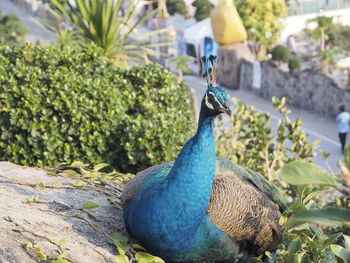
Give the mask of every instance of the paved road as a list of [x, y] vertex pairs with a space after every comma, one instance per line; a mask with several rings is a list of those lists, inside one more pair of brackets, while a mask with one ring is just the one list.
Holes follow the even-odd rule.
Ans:
[[[340, 151], [340, 146], [336, 129], [336, 122], [333, 120], [328, 118], [324, 118], [303, 110], [293, 108], [288, 106], [292, 111], [289, 118], [292, 120], [299, 118], [303, 121], [303, 130], [309, 134], [309, 141], [312, 142], [317, 139], [321, 139], [319, 150], [321, 149], [331, 154], [328, 160], [328, 165], [323, 159], [322, 154], [318, 151], [314, 161], [318, 165], [328, 170], [338, 172], [337, 161], [344, 158]], [[281, 117], [279, 113], [273, 108], [272, 103], [253, 94], [247, 91], [239, 90], [228, 90], [230, 95], [239, 99], [249, 105], [254, 105], [257, 110], [261, 112], [266, 112], [270, 113], [271, 119], [271, 125], [273, 128], [277, 126], [278, 121]], [[206, 89], [206, 80], [196, 76], [189, 76], [185, 76], [185, 80], [189, 85], [192, 88], [196, 91], [197, 101], [200, 102]]]
[[16, 14], [21, 20], [25, 25], [27, 25], [30, 30], [30, 32], [26, 35], [25, 39], [28, 43], [29, 42], [36, 44], [39, 39], [40, 43], [42, 43], [49, 42], [55, 39], [55, 35], [54, 34], [35, 23], [34, 20], [39, 18], [29, 14], [25, 9], [19, 6], [8, 0], [0, 0], [0, 9], [2, 9], [4, 15], [5, 14]]

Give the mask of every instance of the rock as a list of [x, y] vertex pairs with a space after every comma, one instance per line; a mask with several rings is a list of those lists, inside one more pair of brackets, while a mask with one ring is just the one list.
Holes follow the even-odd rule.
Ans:
[[[107, 201], [107, 197], [112, 197], [100, 187], [88, 184], [81, 187], [73, 186], [76, 178], [49, 175], [45, 170], [19, 166], [6, 162], [0, 162], [0, 262], [11, 263], [50, 262], [39, 260], [41, 251], [47, 256], [66, 253], [66, 258], [75, 263], [87, 263], [114, 262], [113, 258], [118, 254], [116, 248], [106, 242], [106, 235], [118, 231], [123, 228], [121, 211]], [[92, 201], [99, 204], [98, 208], [89, 210], [92, 216], [88, 215], [82, 207], [82, 204], [87, 201]], [[92, 224], [99, 224], [100, 230], [93, 229]], [[118, 189], [112, 190], [119, 193]], [[114, 198], [118, 197], [117, 193]]]
[[239, 89], [239, 81], [241, 66], [243, 59], [253, 62], [254, 61], [254, 57], [251, 52], [248, 46], [244, 42], [241, 42], [230, 45], [219, 46], [218, 57], [218, 73], [217, 71], [218, 79], [218, 83], [221, 85], [226, 87], [230, 89]]

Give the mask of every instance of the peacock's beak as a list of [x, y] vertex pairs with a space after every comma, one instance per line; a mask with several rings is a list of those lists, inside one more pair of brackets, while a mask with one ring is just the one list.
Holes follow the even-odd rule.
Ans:
[[229, 103], [226, 103], [222, 104], [222, 106], [221, 111], [227, 114], [227, 115], [231, 116], [232, 112], [231, 108], [231, 104]]

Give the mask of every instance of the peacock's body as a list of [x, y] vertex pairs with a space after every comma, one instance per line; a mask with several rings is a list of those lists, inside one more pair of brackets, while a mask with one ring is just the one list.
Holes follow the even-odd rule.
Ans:
[[151, 252], [171, 262], [238, 262], [248, 262], [240, 259], [247, 253], [260, 253], [266, 250], [274, 249], [279, 242], [282, 229], [278, 223], [280, 215], [279, 207], [283, 206], [283, 199], [278, 195], [278, 190], [260, 175], [246, 168], [240, 167], [225, 159], [216, 158], [214, 140], [214, 120], [217, 115], [223, 112], [230, 113], [228, 106], [229, 96], [222, 88], [210, 86], [203, 98], [197, 132], [183, 147], [177, 159], [173, 162], [151, 167], [139, 173], [125, 188], [122, 196], [124, 223], [129, 234], [136, 239]]

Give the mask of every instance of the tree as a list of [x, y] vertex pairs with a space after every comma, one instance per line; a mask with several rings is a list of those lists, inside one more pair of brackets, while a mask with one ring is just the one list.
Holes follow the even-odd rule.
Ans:
[[5, 43], [13, 43], [22, 40], [25, 35], [29, 32], [29, 30], [27, 26], [23, 24], [17, 16], [13, 14], [5, 15], [2, 14], [2, 10], [0, 8], [0, 42]]
[[282, 0], [233, 0], [236, 6], [248, 34], [248, 39], [256, 42], [259, 50], [263, 47], [267, 48], [271, 48], [276, 42], [283, 28], [283, 26], [279, 20], [287, 15], [287, 11], [286, 2]]
[[311, 37], [319, 41], [320, 45], [320, 50], [323, 51], [325, 50], [325, 43], [328, 39], [330, 37], [326, 34], [326, 30], [331, 31], [333, 31], [334, 27], [333, 22], [333, 17], [319, 16], [311, 20], [310, 18], [307, 23], [316, 23], [316, 25], [317, 25], [315, 29], [311, 31]]
[[187, 14], [186, 5], [184, 1], [185, 0], [167, 0], [166, 3], [167, 9], [170, 15], [174, 15], [176, 13], [185, 16]]
[[195, 0], [192, 4], [192, 6], [196, 7], [195, 15], [195, 19], [198, 21], [204, 20], [205, 19], [209, 17], [211, 11], [214, 7], [214, 5], [208, 0]]

